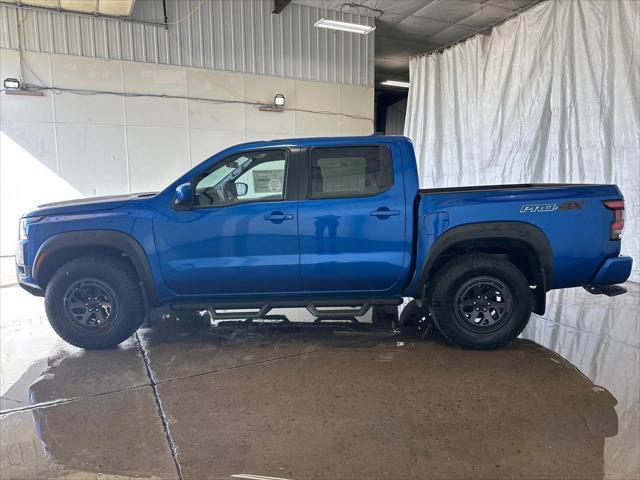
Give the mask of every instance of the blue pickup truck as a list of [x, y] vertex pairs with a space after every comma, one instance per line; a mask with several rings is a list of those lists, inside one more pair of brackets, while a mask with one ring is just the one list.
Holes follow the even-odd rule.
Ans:
[[404, 325], [428, 314], [446, 338], [462, 347], [484, 349], [500, 347], [520, 335], [532, 312], [544, 314], [547, 290], [582, 286], [595, 294], [616, 295], [626, 291], [618, 285], [629, 277], [633, 259], [619, 255], [624, 219], [624, 197], [615, 185], [536, 184], [420, 189], [412, 142], [405, 137], [369, 136], [295, 139], [249, 143], [228, 148], [196, 166], [159, 193], [94, 198], [43, 205], [22, 217], [16, 258], [19, 284], [34, 295], [44, 296], [47, 315], [55, 331], [69, 343], [86, 349], [113, 347], [132, 335], [145, 319], [164, 308], [186, 314], [207, 309], [211, 318], [264, 318], [272, 308], [305, 307], [318, 319], [360, 316], [372, 309], [374, 322], [386, 326], [398, 321], [398, 306], [407, 296], [414, 299], [402, 314]]

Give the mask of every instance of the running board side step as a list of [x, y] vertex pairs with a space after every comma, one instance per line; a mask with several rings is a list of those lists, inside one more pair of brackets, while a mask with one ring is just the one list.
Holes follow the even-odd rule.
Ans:
[[313, 304], [309, 304], [305, 307], [309, 313], [318, 319], [331, 319], [344, 316], [349, 317], [356, 317], [365, 315], [371, 308], [371, 304], [367, 302], [358, 307], [358, 306], [353, 307], [349, 306], [344, 308], [326, 307], [319, 307]]
[[[319, 321], [326, 319], [346, 319], [355, 321], [355, 317], [364, 316], [371, 308], [371, 303], [367, 302], [357, 306], [346, 306], [342, 308], [318, 306], [314, 304], [307, 304], [304, 308]], [[212, 305], [208, 305], [206, 309], [212, 320], [230, 320], [243, 319], [248, 321], [265, 318], [272, 309], [277, 308], [269, 304], [265, 304], [260, 307], [248, 310], [247, 309], [217, 308]]]
[[619, 285], [604, 285], [600, 286], [592, 285], [587, 285], [582, 287], [588, 292], [594, 295], [605, 295], [609, 297], [617, 296], [623, 294], [627, 292], [626, 288]]

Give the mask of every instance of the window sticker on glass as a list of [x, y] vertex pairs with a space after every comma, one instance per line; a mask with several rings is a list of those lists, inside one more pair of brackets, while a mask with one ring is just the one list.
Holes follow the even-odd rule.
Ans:
[[282, 191], [283, 170], [253, 170], [254, 191], [257, 193], [261, 193], [278, 192]]

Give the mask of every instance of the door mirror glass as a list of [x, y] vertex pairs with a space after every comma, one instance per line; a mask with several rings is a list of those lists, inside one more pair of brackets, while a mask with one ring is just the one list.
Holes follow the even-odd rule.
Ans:
[[236, 182], [235, 184], [236, 192], [236, 196], [240, 197], [246, 195], [248, 191], [248, 184], [246, 183], [240, 182]]
[[193, 198], [192, 192], [192, 188], [190, 183], [184, 183], [176, 187], [174, 202], [174, 206], [183, 207], [191, 207]]

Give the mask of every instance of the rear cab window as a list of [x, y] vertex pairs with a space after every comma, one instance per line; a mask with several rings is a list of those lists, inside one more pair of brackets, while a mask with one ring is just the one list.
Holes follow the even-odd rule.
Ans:
[[389, 189], [393, 184], [393, 168], [391, 156], [387, 146], [336, 147], [316, 148], [311, 150], [309, 168], [309, 198], [314, 199], [371, 196], [381, 193]]

